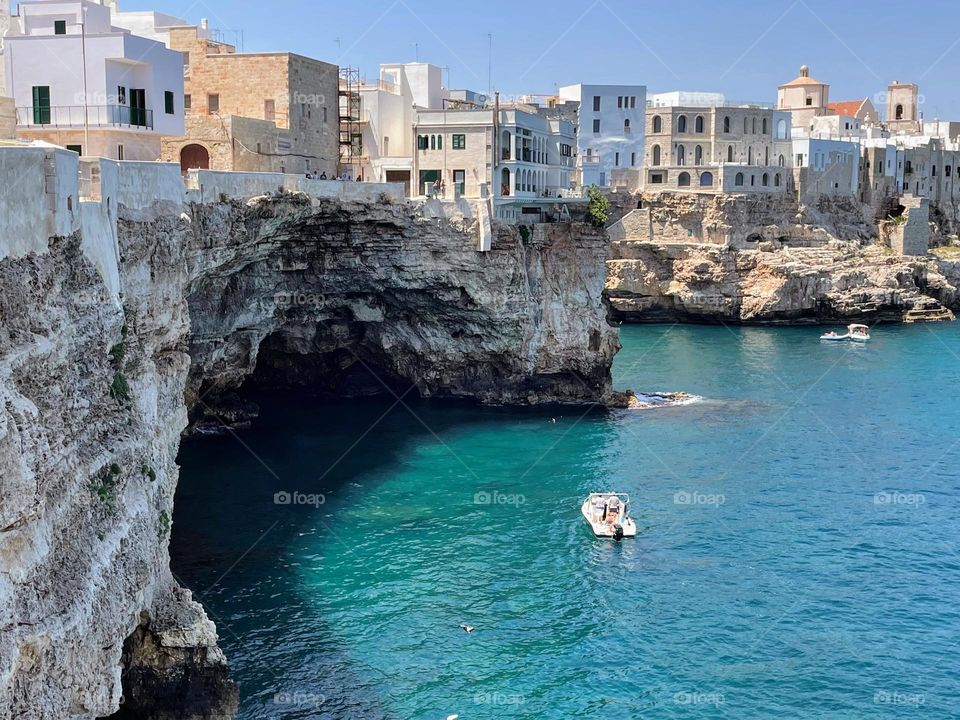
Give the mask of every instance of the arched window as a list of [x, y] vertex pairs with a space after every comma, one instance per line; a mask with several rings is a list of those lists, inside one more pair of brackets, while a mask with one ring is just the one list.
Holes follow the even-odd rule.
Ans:
[[734, 162], [734, 148], [731, 144], [729, 147], [728, 145], [727, 156], [727, 162], [731, 163]]
[[430, 139], [430, 149], [432, 150], [436, 150], [436, 136], [431, 134]]
[[687, 120], [686, 116], [682, 115], [678, 117], [677, 126], [677, 133], [687, 133]]
[[762, 132], [765, 136], [766, 135], [768, 131], [768, 122], [767, 118], [763, 118], [762, 121]]
[[787, 139], [787, 127], [785, 119], [780, 119], [777, 124], [777, 139]]
[[744, 134], [748, 134], [749, 132], [749, 119], [745, 117], [743, 123], [743, 130]]
[[769, 165], [769, 147], [765, 147], [764, 152], [764, 165]]
[[511, 180], [510, 171], [507, 167], [502, 170], [501, 196], [510, 196], [511, 192]]
[[652, 123], [652, 133], [662, 133], [662, 118], [659, 116], [654, 116]]
[[781, 185], [781, 177], [779, 173], [776, 173], [774, 177], [774, 186], [776, 187], [780, 187]]
[[502, 149], [502, 160], [510, 160], [512, 152], [511, 132], [505, 130], [502, 134], [502, 141], [501, 145]]
[[654, 145], [652, 149], [652, 166], [659, 166], [661, 163], [661, 149], [659, 145]]
[[683, 145], [679, 145], [677, 149], [677, 160], [676, 164], [679, 166], [685, 165], [685, 148]]
[[437, 147], [438, 151], [443, 149], [443, 136], [438, 134], [437, 139]]
[[742, 173], [737, 173], [735, 177], [735, 186], [743, 186], [744, 184], [744, 174]]
[[703, 150], [702, 146], [698, 145], [695, 148], [695, 165], [701, 165], [703, 162]]
[[678, 177], [678, 186], [683, 187], [689, 187], [691, 184], [691, 178], [689, 173], [685, 172], [681, 172]]
[[747, 162], [748, 166], [753, 164], [753, 148], [748, 146]]
[[764, 173], [762, 176], [762, 185], [764, 186], [768, 186], [769, 184], [769, 177], [768, 173]]
[[700, 177], [700, 187], [713, 187], [713, 176], [711, 172], [703, 172]]
[[631, 128], [630, 123], [630, 119], [628, 118], [624, 120], [624, 132], [626, 133], [630, 133]]
[[522, 191], [522, 171], [518, 169], [515, 173], [515, 188], [517, 192]]
[[895, 116], [896, 120], [902, 120], [904, 116], [904, 108], [902, 104], [898, 104], [895, 109]]
[[780, 154], [778, 160], [778, 166], [783, 167], [785, 166], [785, 158], [783, 154]]
[[752, 133], [755, 134], [757, 133], [757, 119], [755, 116], [752, 120]]
[[723, 121], [723, 133], [731, 133], [731, 124], [730, 117], [726, 116]]
[[697, 116], [695, 122], [695, 132], [699, 134], [704, 132], [704, 120], [703, 116]]

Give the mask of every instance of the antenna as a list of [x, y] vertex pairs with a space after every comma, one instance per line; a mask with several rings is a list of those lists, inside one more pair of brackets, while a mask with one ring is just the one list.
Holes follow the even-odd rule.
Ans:
[[335, 41], [338, 46], [338, 60], [341, 58], [342, 54], [342, 38], [338, 36], [338, 37], [335, 38]]
[[492, 84], [492, 32], [488, 32], [488, 96], [490, 95], [493, 89]]
[[420, 63], [419, 62], [419, 43], [417, 42], [418, 43], [414, 43], [415, 47], [415, 54], [416, 62]]

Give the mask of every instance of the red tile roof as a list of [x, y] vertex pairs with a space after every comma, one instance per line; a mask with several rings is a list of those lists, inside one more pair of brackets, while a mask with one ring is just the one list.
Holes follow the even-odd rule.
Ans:
[[862, 100], [831, 103], [827, 107], [837, 115], [855, 117], [867, 99]]

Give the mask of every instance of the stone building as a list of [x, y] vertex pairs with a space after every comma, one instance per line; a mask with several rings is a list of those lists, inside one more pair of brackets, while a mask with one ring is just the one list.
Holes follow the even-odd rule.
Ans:
[[917, 134], [922, 133], [923, 127], [919, 105], [919, 86], [913, 83], [901, 83], [895, 80], [887, 89], [887, 111], [886, 124], [889, 130], [895, 134]]
[[809, 127], [814, 117], [830, 114], [829, 104], [829, 85], [811, 77], [809, 67], [805, 65], [800, 68], [800, 75], [793, 80], [778, 87], [777, 109], [792, 113], [794, 127], [805, 128]]
[[255, 172], [317, 173], [332, 179], [336, 175], [339, 156], [338, 85], [339, 67], [288, 52], [238, 53], [234, 46], [215, 40], [204, 22], [199, 26], [155, 13], [114, 13], [114, 24], [132, 26], [164, 40], [170, 49], [180, 52], [184, 59], [184, 80], [185, 134], [163, 138], [162, 160], [180, 163], [182, 169], [201, 168]]
[[757, 106], [692, 107], [675, 106], [648, 108], [646, 121], [645, 186], [647, 190], [669, 190], [687, 192], [785, 192], [788, 188], [791, 153], [791, 124], [789, 114]]

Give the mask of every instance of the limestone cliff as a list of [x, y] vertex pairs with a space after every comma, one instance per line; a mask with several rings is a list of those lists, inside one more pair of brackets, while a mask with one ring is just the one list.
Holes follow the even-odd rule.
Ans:
[[595, 402], [608, 392], [617, 332], [607, 325], [601, 299], [607, 243], [603, 235], [581, 225], [539, 228], [531, 234], [501, 228], [489, 253], [477, 252], [476, 227], [439, 218], [426, 220], [416, 207], [376, 198], [348, 201], [283, 193], [246, 201], [218, 192], [212, 201], [184, 191], [176, 166], [159, 173], [155, 165], [105, 162], [97, 201], [78, 203], [76, 156], [60, 151], [22, 152], [15, 157], [20, 184], [9, 190], [0, 213], [0, 718], [67, 720], [117, 716], [155, 719], [231, 717], [238, 701], [211, 621], [171, 574], [167, 550], [178, 471], [175, 455], [190, 412], [218, 416], [225, 399], [246, 384], [300, 385], [346, 396], [411, 386], [424, 395], [516, 403]]
[[771, 196], [695, 196], [665, 193], [638, 198], [643, 207], [627, 215], [611, 229], [612, 258], [609, 262], [606, 295], [613, 319], [629, 322], [691, 321], [696, 322], [777, 323], [844, 321], [897, 321], [925, 314], [947, 314], [944, 309], [957, 307], [960, 284], [960, 265], [926, 256], [899, 256], [872, 241], [878, 230], [870, 227], [852, 198], [823, 198], [817, 207], [799, 206], [795, 198]]

